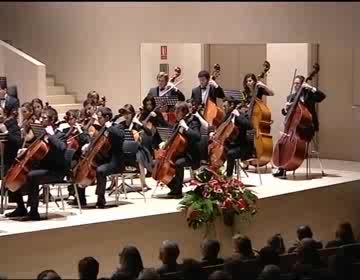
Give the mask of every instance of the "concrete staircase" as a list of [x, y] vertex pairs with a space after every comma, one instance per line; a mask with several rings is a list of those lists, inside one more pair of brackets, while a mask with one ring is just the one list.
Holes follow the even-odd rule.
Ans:
[[51, 106], [57, 110], [59, 116], [59, 120], [62, 120], [66, 112], [71, 109], [82, 109], [82, 103], [78, 102], [78, 99], [75, 93], [68, 93], [64, 85], [57, 84], [54, 75], [47, 75], [46, 79], [47, 81], [47, 100]]

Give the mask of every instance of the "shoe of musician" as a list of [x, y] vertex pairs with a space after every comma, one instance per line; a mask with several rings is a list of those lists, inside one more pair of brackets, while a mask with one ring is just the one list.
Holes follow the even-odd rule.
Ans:
[[[76, 197], [74, 199], [68, 202], [69, 205], [74, 206], [78, 206], [78, 203]], [[80, 199], [80, 205], [82, 206], [86, 206], [87, 204], [87, 203], [86, 199]]]
[[30, 211], [27, 215], [22, 217], [21, 220], [22, 221], [40, 221], [41, 217], [40, 219], [40, 214], [36, 211], [37, 212], [33, 211]]
[[96, 207], [96, 208], [103, 209], [105, 208], [106, 202], [105, 197], [101, 197], [99, 196], [97, 200]]
[[167, 195], [168, 198], [175, 199], [179, 199], [183, 197], [183, 196], [182, 192], [174, 192], [170, 191]]
[[8, 218], [23, 217], [27, 215], [28, 213], [25, 207], [21, 208], [17, 208], [13, 211], [4, 215], [6, 216], [4, 217]]
[[274, 177], [285, 178], [286, 176], [286, 171], [283, 169], [279, 169], [274, 173], [273, 174]]

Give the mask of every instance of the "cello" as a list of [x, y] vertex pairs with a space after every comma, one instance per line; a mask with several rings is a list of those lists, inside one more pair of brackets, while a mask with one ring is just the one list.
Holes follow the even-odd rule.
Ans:
[[[307, 143], [310, 142], [313, 136], [312, 121], [312, 116], [307, 107], [300, 102], [300, 99], [303, 88], [302, 85], [296, 93], [294, 100], [285, 118], [284, 130], [274, 149], [273, 160], [274, 165], [287, 171], [295, 171], [302, 163], [306, 156]], [[320, 70], [319, 64], [315, 63], [313, 66], [313, 70], [304, 82], [306, 82], [312, 79]], [[294, 76], [293, 85], [295, 78], [295, 74]]]
[[[179, 125], [172, 136], [168, 141], [166, 145], [162, 151], [160, 151], [152, 171], [152, 178], [165, 184], [169, 184], [174, 177], [176, 173], [175, 166], [175, 162], [177, 157], [185, 152], [188, 144], [188, 140], [182, 133]], [[183, 118], [186, 120], [193, 116], [190, 112]]]
[[[224, 111], [214, 102], [209, 98], [207, 98], [207, 100], [205, 104], [203, 116], [205, 120], [209, 123], [210, 126], [214, 126], [217, 127], [221, 124], [224, 119], [225, 115]], [[216, 79], [220, 74], [220, 67], [219, 63], [214, 65], [214, 70], [210, 78], [211, 79], [215, 81]]]
[[[85, 154], [80, 160], [74, 169], [73, 174], [73, 182], [81, 187], [85, 187], [91, 184], [95, 181], [96, 175], [96, 167], [97, 169], [96, 156], [99, 154], [106, 156], [109, 152], [111, 148], [111, 144], [108, 137], [108, 132], [106, 127], [104, 126], [98, 133], [94, 140], [89, 147]], [[117, 116], [113, 118], [112, 122], [119, 117]]]
[[[230, 142], [235, 139], [238, 135], [239, 131], [235, 124], [235, 116], [232, 112], [225, 122], [224, 122], [217, 128], [215, 133], [211, 140], [212, 141], [208, 148], [209, 160], [209, 169], [216, 172], [219, 168], [223, 166], [223, 165], [226, 160], [227, 151], [227, 147], [226, 143]], [[235, 109], [239, 108], [239, 104]]]
[[26, 183], [27, 175], [31, 170], [31, 166], [34, 161], [38, 161], [44, 159], [48, 153], [50, 149], [49, 144], [45, 140], [46, 133], [45, 132], [37, 138], [26, 150], [18, 155], [15, 160], [12, 166], [8, 171], [4, 179], [4, 184], [6, 188], [13, 192], [17, 191], [18, 189]]
[[[272, 135], [270, 134], [272, 121], [271, 118], [271, 111], [263, 101], [257, 97], [259, 88], [260, 87], [256, 86], [256, 90], [251, 99], [248, 111], [249, 118], [252, 126], [254, 135], [253, 141], [255, 148], [256, 154], [256, 161], [251, 161], [250, 164], [254, 166], [258, 165], [256, 162], [257, 160], [259, 166], [263, 166], [267, 164], [271, 161], [272, 157], [273, 147]], [[259, 80], [264, 78], [267, 73], [270, 69], [270, 63], [266, 60], [263, 65], [264, 68], [262, 73], [258, 77]]]

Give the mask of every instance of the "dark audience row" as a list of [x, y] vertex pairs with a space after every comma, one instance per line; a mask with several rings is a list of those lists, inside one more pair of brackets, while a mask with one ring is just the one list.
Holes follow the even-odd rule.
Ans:
[[[111, 278], [98, 278], [99, 264], [94, 257], [86, 257], [78, 262], [79, 279], [111, 279], [115, 280], [154, 279], [214, 280], [227, 279], [253, 280], [260, 279], [264, 280], [269, 279], [325, 279], [344, 279], [336, 271], [336, 259], [331, 263], [332, 267], [324, 264], [318, 251], [324, 247], [321, 242], [314, 239], [310, 226], [300, 226], [297, 231], [297, 241], [286, 251], [283, 238], [278, 233], [268, 240], [267, 245], [258, 251], [253, 249], [251, 241], [248, 237], [238, 234], [233, 237], [233, 255], [225, 259], [219, 257], [220, 243], [215, 240], [204, 240], [201, 246], [202, 259], [198, 261], [186, 257], [181, 264], [177, 261], [181, 250], [176, 242], [168, 240], [163, 242], [160, 249], [159, 258], [162, 264], [158, 269], [144, 268], [140, 252], [135, 246], [127, 246], [120, 252], [120, 267], [112, 274]], [[350, 223], [341, 223], [337, 230], [335, 239], [326, 243], [325, 248], [338, 247], [357, 243]], [[280, 257], [287, 253], [295, 253], [296, 259], [290, 274], [284, 276], [280, 268]], [[62, 279], [54, 270], [45, 270], [38, 275], [37, 279]], [[217, 266], [221, 269], [208, 275], [203, 268]], [[257, 264], [255, 267], [249, 264]]]

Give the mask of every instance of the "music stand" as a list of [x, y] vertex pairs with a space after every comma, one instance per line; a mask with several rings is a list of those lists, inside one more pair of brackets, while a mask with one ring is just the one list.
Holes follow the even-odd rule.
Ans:
[[0, 155], [1, 165], [0, 169], [1, 183], [1, 199], [0, 214], [3, 214], [4, 212], [4, 199], [6, 195], [5, 194], [4, 175], [4, 167], [5, 169], [4, 162], [4, 145], [8, 140], [8, 133], [0, 133], [0, 149], [1, 157]]
[[178, 101], [178, 97], [176, 96], [168, 96], [164, 95], [166, 96], [158, 96], [154, 97], [156, 106], [160, 106], [164, 105], [171, 106], [175, 106]]
[[45, 133], [45, 129], [42, 125], [42, 124], [41, 124], [34, 123], [30, 124], [30, 126], [34, 134], [35, 138], [37, 138], [41, 136], [41, 135]]
[[159, 134], [162, 141], [165, 142], [171, 137], [173, 128], [163, 127], [157, 127], [157, 130]]

